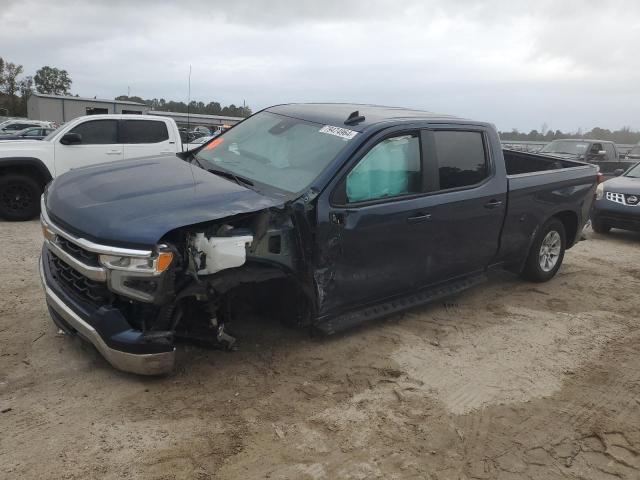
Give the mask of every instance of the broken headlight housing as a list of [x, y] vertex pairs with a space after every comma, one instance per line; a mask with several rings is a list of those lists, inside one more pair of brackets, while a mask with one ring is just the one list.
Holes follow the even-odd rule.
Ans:
[[99, 260], [101, 265], [110, 270], [126, 271], [146, 275], [157, 275], [162, 273], [170, 266], [173, 256], [173, 252], [160, 252], [156, 257], [117, 256], [111, 255], [100, 255]]
[[149, 303], [154, 301], [159, 282], [155, 278], [168, 269], [172, 262], [174, 254], [170, 251], [160, 251], [156, 255], [149, 257], [110, 255], [103, 254], [99, 256], [99, 263], [108, 270], [108, 283], [110, 290], [136, 300]]

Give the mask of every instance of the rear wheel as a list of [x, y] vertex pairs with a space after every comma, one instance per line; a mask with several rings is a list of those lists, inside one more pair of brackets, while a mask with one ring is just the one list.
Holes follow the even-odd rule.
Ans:
[[0, 177], [0, 217], [8, 220], [17, 221], [28, 220], [35, 217], [39, 212], [39, 198], [42, 193], [42, 189], [38, 181], [31, 177], [26, 175], [16, 174], [9, 174]]
[[599, 221], [592, 219], [592, 229], [597, 233], [604, 234], [609, 233], [611, 227]]
[[522, 276], [530, 281], [539, 282], [545, 282], [553, 278], [560, 267], [562, 263], [566, 246], [566, 236], [564, 226], [559, 220], [554, 218], [550, 220], [541, 228], [532, 245]]

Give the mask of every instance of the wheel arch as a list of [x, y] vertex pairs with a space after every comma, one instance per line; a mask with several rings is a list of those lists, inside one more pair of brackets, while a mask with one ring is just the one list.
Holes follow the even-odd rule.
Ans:
[[43, 189], [52, 179], [51, 173], [44, 163], [40, 159], [33, 157], [10, 157], [0, 159], [0, 176], [11, 173], [17, 173], [30, 176], [38, 181]]
[[574, 211], [566, 210], [555, 213], [549, 220], [555, 218], [559, 220], [563, 225], [565, 230], [565, 234], [566, 244], [565, 249], [570, 249], [577, 241], [578, 233], [578, 227], [579, 223], [578, 216]]

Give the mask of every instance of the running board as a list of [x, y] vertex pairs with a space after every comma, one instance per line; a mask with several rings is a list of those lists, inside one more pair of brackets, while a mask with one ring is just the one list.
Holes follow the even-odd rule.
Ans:
[[315, 325], [316, 329], [325, 334], [330, 335], [351, 328], [368, 321], [379, 319], [418, 306], [458, 293], [484, 282], [487, 278], [485, 274], [480, 274], [449, 282], [438, 286], [424, 289], [414, 293], [394, 298], [390, 300], [336, 316], [321, 320]]

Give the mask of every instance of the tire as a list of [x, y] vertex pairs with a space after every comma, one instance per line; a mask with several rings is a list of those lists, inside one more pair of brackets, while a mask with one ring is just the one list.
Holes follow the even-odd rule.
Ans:
[[558, 219], [552, 218], [546, 223], [542, 227], [534, 240], [522, 274], [523, 278], [535, 282], [545, 282], [554, 277], [561, 265], [563, 260], [566, 246], [566, 234], [564, 226]]
[[602, 223], [603, 222], [592, 219], [591, 225], [594, 232], [601, 234], [608, 234], [611, 229], [611, 227]]
[[19, 174], [8, 174], [0, 177], [0, 217], [12, 221], [22, 221], [34, 218], [40, 212], [40, 197], [42, 193], [42, 188], [39, 182], [30, 176]]

